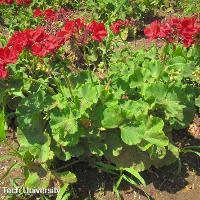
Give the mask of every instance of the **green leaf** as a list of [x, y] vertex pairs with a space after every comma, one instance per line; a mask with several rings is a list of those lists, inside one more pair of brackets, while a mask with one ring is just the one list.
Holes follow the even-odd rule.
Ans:
[[167, 146], [169, 142], [168, 138], [165, 135], [163, 131], [164, 123], [162, 119], [155, 117], [150, 117], [148, 121], [147, 121], [145, 134], [144, 135], [144, 139], [152, 144], [154, 144], [161, 147]]
[[153, 98], [158, 102], [160, 102], [160, 100], [165, 99], [166, 93], [167, 93], [167, 89], [164, 83], [158, 82], [154, 82], [156, 83], [147, 84], [146, 83], [142, 89], [142, 94], [146, 100]]
[[120, 126], [120, 125], [123, 121], [123, 117], [121, 108], [117, 105], [111, 105], [110, 107], [106, 108], [103, 112], [103, 120], [101, 122], [103, 127], [106, 128], [116, 128]]
[[130, 88], [135, 88], [140, 87], [144, 84], [144, 80], [142, 79], [144, 79], [143, 74], [142, 74], [140, 69], [136, 69], [134, 75], [131, 75], [129, 80], [130, 86]]
[[93, 54], [89, 55], [87, 57], [89, 61], [93, 62], [97, 61], [98, 57], [97, 55]]
[[181, 149], [181, 152], [186, 153], [191, 153], [195, 154], [200, 157], [200, 152], [195, 151], [190, 149]]
[[15, 156], [1, 156], [0, 158], [0, 162], [2, 162], [2, 161], [10, 159], [14, 157]]
[[177, 177], [181, 172], [182, 168], [182, 163], [180, 157], [178, 160], [177, 158], [178, 167], [176, 173]]
[[47, 172], [46, 176], [41, 178], [40, 181], [39, 189], [40, 188], [48, 188], [50, 184], [51, 178], [51, 172]]
[[195, 105], [200, 108], [200, 96], [198, 96], [195, 101]]
[[200, 151], [200, 146], [188, 146], [186, 147], [182, 148], [184, 149], [199, 149]]
[[135, 182], [137, 181], [135, 181], [130, 177], [124, 174], [123, 175], [123, 179], [129, 183], [135, 186], [137, 186], [139, 185]]
[[133, 120], [133, 116], [134, 117], [137, 119], [141, 117], [142, 116], [146, 116], [148, 113], [149, 108], [149, 104], [145, 102], [141, 99], [140, 99], [136, 101], [131, 100], [127, 100], [122, 106], [122, 108], [125, 114], [127, 119], [132, 120]]
[[77, 182], [77, 179], [75, 174], [69, 171], [64, 171], [66, 172], [57, 172], [55, 173], [56, 177], [58, 177], [63, 183], [64, 184], [72, 184]]
[[78, 141], [79, 136], [78, 131], [78, 126], [77, 121], [74, 116], [69, 109], [65, 108], [67, 109], [61, 110], [57, 109], [53, 109], [50, 115], [50, 124], [52, 132], [52, 135], [55, 141], [64, 146], [69, 145], [69, 144], [72, 145], [77, 143]]
[[82, 97], [86, 104], [87, 103], [91, 104], [92, 103], [96, 103], [98, 101], [99, 95], [99, 89], [98, 85], [92, 85], [91, 83], [87, 83], [83, 85], [78, 89], [79, 94], [78, 95], [81, 99]]
[[[32, 137], [31, 137], [27, 134], [21, 131], [23, 130], [19, 129], [18, 130], [18, 140], [20, 143], [20, 147], [19, 152], [23, 154], [24, 154], [28, 151], [37, 159], [41, 162], [45, 162], [48, 160], [53, 158], [53, 153], [50, 149], [50, 137], [45, 133], [44, 133], [37, 135], [32, 135]], [[40, 137], [41, 137], [41, 139], [37, 138]]]
[[126, 126], [122, 126], [121, 128], [120, 126], [121, 132], [121, 137], [124, 143], [128, 144], [129, 145], [134, 145], [139, 144], [142, 140], [144, 132], [144, 128], [143, 126], [135, 127]]
[[26, 181], [25, 182], [25, 187], [31, 188], [35, 188], [33, 187], [37, 188], [40, 184], [40, 178], [37, 173], [30, 173]]
[[159, 78], [163, 69], [163, 66], [160, 61], [156, 60], [151, 60], [153, 61], [149, 62], [149, 69], [151, 73], [151, 76], [156, 79], [160, 79]]
[[4, 86], [1, 86], [0, 95], [0, 104], [4, 103], [3, 102], [3, 101], [5, 94], [6, 88], [5, 90]]
[[120, 38], [124, 41], [126, 41], [128, 36], [128, 28], [123, 29], [125, 30], [120, 31]]
[[114, 186], [113, 185], [114, 191], [117, 195], [118, 199], [116, 200], [120, 200], [120, 194], [118, 190], [119, 187], [125, 175], [123, 173], [119, 178], [116, 184]]
[[115, 171], [120, 169], [115, 166], [110, 164], [106, 164], [102, 162], [96, 162], [97, 167], [99, 167], [109, 172], [109, 173], [113, 172], [112, 173], [116, 174]]
[[44, 118], [42, 111], [44, 107], [44, 100], [45, 102], [44, 92], [40, 91], [39, 91], [23, 99], [20, 103], [17, 110], [18, 132], [18, 140], [20, 144], [20, 148], [19, 151], [20, 153], [25, 154], [26, 152], [30, 152], [33, 156], [39, 160], [39, 161], [44, 162], [53, 157], [53, 155], [50, 149], [50, 145], [51, 139], [47, 133], [45, 131], [45, 127], [47, 122]]
[[131, 168], [124, 168], [122, 169], [129, 173], [135, 177], [145, 186], [146, 186], [146, 185], [145, 181], [142, 177], [135, 169]]
[[142, 140], [142, 139], [147, 141], [152, 144], [154, 144], [158, 146], [163, 147], [168, 145], [168, 139], [165, 135], [162, 129], [163, 129], [164, 123], [161, 118], [153, 117], [152, 116], [147, 119], [149, 120], [145, 120], [138, 126], [133, 126], [135, 125], [129, 126], [125, 125], [120, 127], [121, 131], [121, 137], [123, 141], [124, 142], [129, 145], [134, 145], [139, 144]]
[[192, 74], [195, 69], [194, 64], [185, 59], [185, 58], [181, 56], [177, 56], [172, 58], [168, 61], [169, 66], [168, 64], [167, 69], [167, 70], [170, 74], [174, 74], [174, 73], [176, 74], [175, 78], [181, 80], [185, 77], [191, 77]]
[[147, 152], [144, 152], [135, 146], [129, 146], [124, 144], [123, 147], [118, 156], [114, 156], [111, 154], [106, 154], [105, 156], [107, 159], [112, 161], [112, 163], [116, 164], [116, 166], [120, 168], [120, 167], [127, 168], [131, 167], [135, 169], [137, 171], [143, 171], [149, 169], [152, 164], [150, 157]]
[[61, 160], [66, 161], [70, 160], [72, 156], [70, 152], [69, 151], [65, 151], [64, 148], [60, 148], [60, 146], [57, 142], [57, 145], [53, 140], [52, 146], [51, 148], [55, 155], [55, 156]]
[[96, 155], [100, 157], [101, 156], [103, 156], [107, 149], [107, 144], [104, 144], [96, 141], [93, 143], [89, 144], [89, 147], [91, 154]]
[[174, 128], [178, 129], [187, 127], [192, 120], [194, 116], [195, 113], [194, 100], [195, 95], [191, 87], [185, 88], [180, 88], [178, 87], [179, 86], [173, 85], [168, 89], [168, 92], [165, 98], [159, 102], [164, 106], [165, 110], [166, 120], [168, 120], [170, 124], [174, 126]]
[[[68, 184], [64, 184], [64, 185], [61, 189], [56, 199], [57, 200], [61, 200], [68, 199], [70, 197], [70, 193], [68, 193], [67, 190], [69, 186]], [[66, 193], [67, 191], [67, 194], [64, 193]]]
[[107, 151], [105, 156], [112, 154], [110, 155], [112, 156], [117, 156], [115, 157], [119, 156], [121, 149], [122, 151], [123, 146], [120, 135], [120, 133], [116, 132], [112, 133], [114, 132], [110, 132], [106, 134], [106, 136], [105, 140], [107, 145], [108, 151]]
[[99, 88], [99, 86], [97, 85], [92, 84], [94, 85], [91, 84], [91, 83], [87, 83], [82, 85], [78, 88], [77, 89], [77, 93], [76, 93], [80, 99], [81, 102], [80, 111], [82, 115], [88, 107], [89, 109], [93, 104], [97, 103], [98, 100], [100, 95]]
[[1, 142], [6, 139], [5, 123], [5, 116], [3, 108], [0, 112], [0, 142]]

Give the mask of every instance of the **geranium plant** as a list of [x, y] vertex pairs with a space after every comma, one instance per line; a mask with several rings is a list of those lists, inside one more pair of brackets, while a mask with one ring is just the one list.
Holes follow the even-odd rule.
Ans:
[[[128, 48], [115, 49], [116, 38], [121, 36], [121, 31], [131, 25], [130, 20], [114, 19], [105, 22], [81, 18], [70, 18], [69, 12], [63, 9], [57, 10], [36, 8], [31, 12], [33, 20], [41, 20], [42, 25], [14, 32], [4, 47], [0, 48], [0, 83], [1, 87], [0, 96], [1, 110], [0, 119], [0, 138], [5, 140], [5, 123], [16, 131], [19, 148], [16, 154], [20, 157], [25, 173], [24, 185], [30, 187], [47, 187], [56, 182], [67, 185], [76, 181], [75, 176], [69, 172], [61, 173], [54, 165], [55, 158], [70, 163], [86, 160], [104, 169], [121, 172], [119, 182], [123, 179], [132, 183], [136, 183], [125, 174], [134, 175], [141, 183], [146, 184], [138, 172], [148, 169], [152, 166], [158, 167], [170, 164], [178, 160], [182, 150], [175, 146], [172, 131], [186, 128], [192, 120], [197, 110], [194, 103], [198, 104], [199, 89], [197, 72], [199, 61], [199, 48], [198, 37], [200, 32], [198, 19], [194, 17], [188, 18], [171, 18], [167, 20], [154, 22], [143, 31], [150, 40], [163, 39], [167, 44], [165, 51], [165, 56], [163, 60], [163, 53], [156, 45], [148, 50], [133, 51]], [[174, 41], [182, 43], [174, 47]], [[33, 184], [32, 180], [36, 180]]]

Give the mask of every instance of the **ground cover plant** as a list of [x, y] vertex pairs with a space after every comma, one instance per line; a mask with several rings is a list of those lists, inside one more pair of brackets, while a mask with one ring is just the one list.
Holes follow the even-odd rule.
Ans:
[[[170, 2], [150, 1], [130, 3], [122, 0], [120, 4], [112, 1], [56, 1], [52, 2], [44, 1], [13, 1], [1, 0], [0, 7], [2, 14], [2, 20], [8, 33], [1, 36], [0, 64], [0, 140], [6, 142], [7, 129], [12, 128], [16, 133], [19, 148], [15, 149], [11, 147], [10, 157], [18, 157], [20, 162], [13, 165], [0, 179], [5, 178], [10, 172], [19, 167], [23, 169], [24, 176], [12, 181], [13, 186], [33, 188], [46, 188], [57, 187], [61, 189], [57, 197], [38, 195], [42, 199], [52, 198], [63, 199], [73, 199], [73, 184], [77, 182], [76, 175], [67, 169], [78, 162], [87, 161], [92, 166], [117, 176], [118, 180], [113, 187], [117, 199], [121, 199], [118, 189], [122, 181], [138, 186], [146, 184], [140, 172], [147, 170], [153, 166], [157, 168], [174, 163], [177, 163], [177, 175], [181, 170], [180, 153], [192, 153], [199, 155], [198, 146], [191, 146], [179, 147], [175, 145], [173, 133], [188, 127], [200, 107], [200, 73], [199, 69], [200, 59], [200, 19], [197, 14], [183, 17], [169, 16], [161, 20], [154, 20], [143, 29], [147, 44], [151, 43], [151, 48], [134, 50], [127, 41], [129, 31], [135, 29], [137, 24], [135, 15], [132, 11], [139, 12], [142, 8], [144, 13], [150, 13], [146, 9], [151, 5], [161, 7]], [[21, 193], [10, 196], [11, 200], [22, 197], [27, 199], [33, 196]], [[77, 17], [76, 12], [81, 12], [81, 5], [90, 14]], [[68, 165], [58, 166], [61, 161]], [[142, 14], [137, 19], [142, 19], [144, 15]], [[16, 15], [16, 20], [10, 20]]]

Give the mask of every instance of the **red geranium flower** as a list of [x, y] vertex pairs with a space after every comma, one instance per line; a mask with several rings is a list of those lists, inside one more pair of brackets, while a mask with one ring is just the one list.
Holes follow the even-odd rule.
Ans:
[[5, 0], [5, 3], [9, 4], [13, 4], [14, 2], [14, 0]]
[[23, 48], [27, 46], [28, 42], [28, 36], [26, 32], [26, 31], [22, 32], [15, 32], [11, 38], [10, 38], [8, 42], [8, 46], [12, 46], [16, 45], [16, 44], [21, 46]]
[[36, 18], [44, 15], [43, 11], [39, 8], [38, 8], [34, 10], [33, 16]]
[[144, 29], [144, 33], [150, 40], [157, 39], [159, 37], [160, 25], [160, 21], [156, 20], [157, 21], [152, 22], [149, 27], [148, 27]]
[[65, 25], [65, 31], [69, 39], [73, 34], [77, 33], [81, 33], [80, 32], [85, 26], [85, 20], [80, 18], [77, 19], [72, 21], [68, 20], [67, 21]]
[[75, 22], [73, 21], [68, 20], [65, 25], [65, 28], [66, 34], [69, 38], [74, 34], [75, 30]]
[[40, 42], [44, 40], [48, 35], [43, 28], [39, 27], [34, 30], [29, 30], [28, 34], [29, 42], [30, 45], [35, 43], [36, 42]]
[[24, 4], [28, 4], [32, 3], [32, 0], [24, 0]]
[[46, 20], [54, 20], [56, 17], [56, 12], [53, 10], [49, 8], [50, 9], [48, 9], [44, 11], [44, 15]]
[[102, 42], [103, 40], [107, 35], [107, 31], [104, 24], [103, 23], [99, 23], [95, 21], [91, 21], [93, 22], [88, 26], [88, 30], [92, 33], [92, 39], [97, 41]]
[[83, 19], [79, 18], [74, 21], [75, 23], [75, 27], [76, 31], [78, 31], [82, 29], [85, 25], [85, 20], [82, 18]]
[[31, 0], [16, 0], [16, 4], [20, 5], [25, 4], [27, 5], [31, 3], [33, 1]]
[[196, 41], [198, 43], [196, 39], [200, 31], [199, 29], [200, 25], [199, 21], [196, 17], [192, 16], [193, 17], [178, 18], [174, 17], [167, 20], [164, 20], [159, 23], [156, 21], [152, 23], [149, 27], [145, 29], [145, 34], [150, 40], [160, 38], [160, 39], [164, 39], [169, 42], [172, 42], [177, 41], [182, 43], [185, 47], [189, 47], [193, 45]]
[[118, 34], [123, 26], [127, 26], [128, 25], [128, 21], [126, 20], [127, 21], [119, 20], [115, 22], [111, 25], [111, 29], [114, 34]]
[[16, 62], [18, 57], [19, 53], [21, 53], [19, 49], [17, 48], [19, 47], [8, 48], [10, 47], [6, 47], [4, 48], [0, 48], [0, 65], [3, 65], [12, 64]]
[[48, 52], [44, 47], [43, 45], [37, 42], [38, 43], [33, 44], [32, 49], [33, 56], [34, 55], [42, 57], [45, 57], [48, 53]]

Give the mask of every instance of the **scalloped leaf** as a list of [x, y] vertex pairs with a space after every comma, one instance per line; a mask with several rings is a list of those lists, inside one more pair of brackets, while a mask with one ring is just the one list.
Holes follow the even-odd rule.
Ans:
[[103, 127], [106, 128], [116, 128], [120, 126], [124, 119], [122, 114], [122, 110], [121, 110], [120, 106], [116, 105], [111, 105], [111, 106], [106, 108], [103, 112], [103, 120], [101, 122]]
[[78, 131], [78, 126], [77, 121], [74, 116], [69, 109], [65, 108], [67, 109], [61, 110], [57, 109], [53, 109], [50, 115], [50, 126], [52, 131], [52, 135], [55, 141], [64, 146], [77, 144], [79, 136]]
[[153, 117], [152, 116], [147, 119], [149, 120], [144, 120], [141, 124], [136, 126], [137, 125], [127, 126], [122, 126], [120, 127], [121, 131], [121, 137], [123, 141], [124, 142], [129, 145], [134, 145], [138, 144], [143, 140], [145, 140], [152, 144], [154, 144], [161, 147], [167, 146], [169, 141], [167, 137], [165, 135], [163, 131], [164, 123], [161, 118]]

